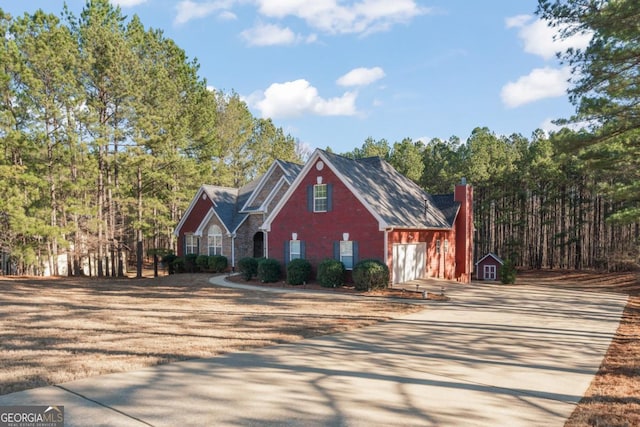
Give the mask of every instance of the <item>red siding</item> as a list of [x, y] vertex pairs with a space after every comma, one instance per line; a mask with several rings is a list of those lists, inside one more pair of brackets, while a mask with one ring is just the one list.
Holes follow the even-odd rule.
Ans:
[[[293, 232], [298, 233], [298, 240], [305, 241], [305, 256], [315, 268], [319, 262], [327, 258], [333, 258], [333, 242], [342, 240], [343, 233], [349, 233], [349, 240], [358, 242], [359, 254], [358, 259], [374, 258], [384, 260], [384, 232], [379, 231], [378, 222], [351, 192], [326, 165], [319, 172], [314, 165], [300, 183], [284, 206], [272, 221], [271, 230], [268, 234], [268, 256], [284, 263], [284, 243], [290, 240]], [[315, 213], [308, 210], [307, 201], [308, 186], [312, 186], [317, 183], [317, 177], [322, 177], [322, 184], [332, 184], [332, 210], [328, 212]]]
[[488, 265], [492, 265], [496, 266], [496, 280], [500, 281], [500, 269], [502, 265], [496, 260], [492, 257], [488, 257], [483, 260], [477, 264], [477, 275], [479, 280], [485, 280], [484, 273], [484, 266]]
[[192, 210], [179, 231], [177, 252], [178, 256], [184, 256], [184, 237], [185, 233], [194, 233], [209, 211], [214, 206], [208, 196], [203, 201], [202, 195], [199, 195]]

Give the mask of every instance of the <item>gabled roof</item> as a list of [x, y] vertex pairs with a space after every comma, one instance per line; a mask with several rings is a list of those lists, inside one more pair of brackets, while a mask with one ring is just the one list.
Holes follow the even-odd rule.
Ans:
[[311, 156], [287, 192], [265, 221], [264, 228], [269, 231], [272, 221], [318, 158], [322, 159], [336, 175], [352, 192], [378, 221], [380, 229], [390, 228], [452, 229], [460, 204], [453, 200], [453, 194], [444, 196], [433, 197], [424, 191], [415, 183], [398, 172], [388, 163], [378, 157], [372, 157], [360, 159], [352, 159], [317, 149]]
[[282, 169], [283, 177], [290, 185], [302, 169], [302, 165], [278, 159], [273, 162], [267, 171], [260, 177], [253, 182], [254, 186], [251, 188], [251, 192], [243, 203], [238, 204], [240, 212], [256, 210], [256, 206], [252, 207], [256, 197], [268, 182], [271, 176], [277, 168]]
[[496, 260], [499, 264], [503, 265], [504, 263], [504, 261], [499, 257], [495, 254], [490, 252], [488, 253], [475, 263], [475, 265], [477, 265], [486, 259], [490, 257]]
[[291, 184], [303, 166], [298, 164], [276, 159], [265, 174], [239, 189], [235, 188], [203, 184], [200, 188], [191, 202], [174, 231], [174, 235], [179, 235], [180, 230], [191, 213], [194, 207], [203, 194], [207, 195], [212, 204], [211, 208], [201, 220], [195, 234], [203, 233], [204, 227], [215, 214], [225, 228], [227, 233], [235, 233], [238, 228], [250, 214], [252, 210], [244, 210], [249, 204], [254, 196], [266, 183], [270, 174], [277, 168], [282, 169], [283, 175], [276, 185], [277, 188], [283, 179]]
[[[372, 157], [360, 159], [352, 159], [323, 151], [324, 156], [335, 166], [342, 178], [347, 181], [360, 193], [362, 197], [369, 205], [384, 221], [388, 227], [413, 228], [451, 228], [455, 219], [455, 213], [451, 219], [440, 208], [432, 196], [427, 193], [412, 181], [400, 173], [387, 162], [378, 157]], [[453, 194], [450, 203], [442, 198], [437, 200], [448, 208], [453, 208]]]

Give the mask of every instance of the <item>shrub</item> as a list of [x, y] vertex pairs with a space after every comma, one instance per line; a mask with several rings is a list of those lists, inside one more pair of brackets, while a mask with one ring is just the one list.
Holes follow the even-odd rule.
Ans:
[[196, 262], [198, 255], [196, 254], [188, 254], [184, 256], [184, 261], [185, 271], [189, 273], [193, 273], [198, 271], [198, 267], [196, 263]]
[[286, 270], [287, 276], [287, 283], [294, 285], [300, 285], [305, 283], [309, 279], [311, 272], [311, 265], [309, 261], [304, 259], [295, 259], [288, 263]]
[[175, 274], [176, 273], [184, 273], [186, 270], [185, 265], [185, 261], [184, 257], [176, 257], [171, 263], [172, 268]]
[[196, 259], [196, 266], [198, 267], [199, 271], [204, 271], [209, 269], [209, 259], [210, 257], [206, 255], [198, 255]]
[[279, 280], [281, 275], [281, 271], [280, 264], [277, 260], [268, 258], [266, 259], [261, 259], [258, 263], [257, 276], [260, 281], [266, 283], [275, 282]]
[[208, 264], [208, 268], [215, 273], [219, 273], [223, 272], [227, 269], [228, 265], [228, 260], [225, 256], [219, 255], [214, 255], [209, 257]]
[[258, 267], [258, 259], [250, 257], [241, 258], [238, 262], [238, 269], [245, 281], [246, 280], [250, 280], [257, 275]]
[[514, 284], [516, 280], [516, 269], [514, 263], [510, 260], [505, 260], [503, 264], [500, 268], [500, 279], [502, 284]]
[[168, 269], [168, 274], [174, 274], [175, 272], [175, 267], [173, 264], [174, 260], [178, 257], [175, 254], [171, 253], [168, 254], [164, 255], [161, 260], [161, 261], [165, 267], [166, 265]]
[[341, 286], [344, 282], [345, 267], [343, 263], [334, 259], [325, 259], [319, 264], [318, 268], [317, 279], [320, 284], [325, 287], [334, 287]]
[[357, 263], [354, 268], [352, 274], [356, 290], [367, 291], [374, 289], [380, 289], [388, 287], [389, 279], [389, 270], [386, 264], [374, 259], [367, 259]]

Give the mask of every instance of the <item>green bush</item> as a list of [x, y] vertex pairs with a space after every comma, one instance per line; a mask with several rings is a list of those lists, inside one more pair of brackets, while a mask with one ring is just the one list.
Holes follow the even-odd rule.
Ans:
[[199, 255], [195, 254], [188, 254], [183, 257], [185, 258], [184, 259], [185, 271], [189, 273], [193, 273], [198, 271], [198, 267], [196, 261]]
[[334, 287], [341, 286], [344, 282], [345, 267], [343, 263], [334, 259], [325, 259], [318, 265], [317, 281], [324, 287]]
[[186, 271], [185, 264], [185, 258], [183, 257], [176, 257], [170, 264], [172, 268], [174, 273], [183, 273]]
[[238, 262], [238, 270], [241, 274], [244, 280], [250, 280], [257, 275], [258, 269], [258, 259], [250, 257], [241, 258]]
[[161, 261], [165, 267], [166, 266], [168, 270], [168, 274], [173, 274], [177, 271], [175, 271], [175, 267], [173, 264], [174, 260], [178, 257], [175, 254], [171, 253], [164, 255], [161, 260]]
[[389, 279], [389, 270], [386, 264], [374, 259], [361, 260], [356, 264], [353, 270], [352, 275], [356, 290], [367, 291], [374, 289], [382, 289], [388, 287]]
[[505, 260], [503, 264], [500, 268], [500, 279], [502, 284], [514, 284], [516, 280], [516, 269], [514, 263], [510, 260]]
[[198, 255], [196, 259], [196, 265], [200, 272], [201, 271], [205, 271], [209, 269], [209, 259], [210, 257], [206, 255]]
[[280, 264], [277, 260], [268, 258], [266, 259], [261, 259], [258, 263], [257, 276], [260, 281], [266, 283], [275, 282], [280, 280], [281, 272]]
[[214, 255], [209, 257], [208, 264], [208, 268], [215, 273], [219, 273], [223, 272], [227, 269], [228, 265], [228, 260], [225, 256], [219, 255]]
[[308, 281], [311, 273], [311, 265], [309, 261], [304, 259], [295, 259], [288, 263], [286, 271], [287, 275], [287, 283], [294, 285], [299, 285], [303, 284]]

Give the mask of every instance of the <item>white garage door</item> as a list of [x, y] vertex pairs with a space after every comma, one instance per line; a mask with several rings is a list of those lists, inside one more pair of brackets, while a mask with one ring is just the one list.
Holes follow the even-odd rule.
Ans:
[[425, 277], [426, 258], [426, 243], [419, 243], [415, 244], [393, 244], [393, 283], [402, 283], [419, 278]]

